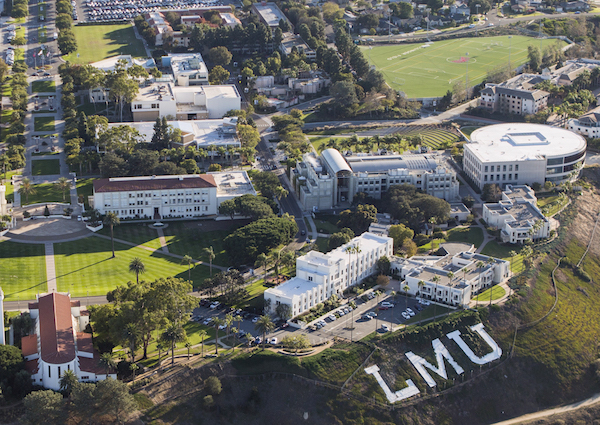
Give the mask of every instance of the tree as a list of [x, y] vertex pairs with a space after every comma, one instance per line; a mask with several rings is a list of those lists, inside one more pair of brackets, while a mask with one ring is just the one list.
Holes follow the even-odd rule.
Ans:
[[121, 341], [128, 347], [131, 358], [132, 364], [135, 360], [135, 352], [139, 344], [142, 335], [134, 323], [127, 323], [122, 329]]
[[185, 329], [179, 324], [175, 323], [170, 323], [162, 334], [161, 339], [166, 343], [170, 344], [171, 348], [172, 366], [174, 363], [174, 352], [176, 344], [182, 342], [186, 341], [187, 337]]
[[215, 344], [215, 354], [218, 355], [219, 337], [219, 327], [223, 325], [224, 323], [223, 319], [218, 318], [220, 317], [215, 317], [213, 320], [213, 325], [215, 329], [215, 339], [216, 337]]
[[60, 384], [60, 391], [68, 397], [71, 393], [78, 380], [76, 374], [70, 369], [66, 369], [68, 370], [63, 371], [59, 382]]
[[181, 262], [188, 265], [188, 279], [191, 283], [191, 264], [193, 263], [193, 259], [191, 256], [187, 255], [186, 255], [182, 258]]
[[434, 321], [436, 321], [436, 317], [437, 295], [438, 294], [437, 291], [438, 283], [440, 280], [440, 279], [439, 275], [435, 274], [431, 279], [431, 281], [433, 281], [435, 285], [434, 296], [433, 300], [434, 302]]
[[14, 46], [22, 46], [26, 44], [27, 44], [27, 42], [24, 36], [16, 36], [11, 40], [10, 44]]
[[350, 228], [356, 234], [361, 234], [367, 231], [371, 223], [377, 222], [377, 208], [373, 205], [362, 204], [357, 206], [356, 211], [347, 210], [343, 211], [339, 214], [340, 219], [338, 223], [338, 227], [343, 228]]
[[207, 331], [205, 330], [200, 330], [198, 333], [199, 336], [201, 341], [201, 356], [204, 357], [203, 355], [204, 347], [204, 340], [207, 335]]
[[77, 43], [74, 34], [71, 29], [64, 29], [59, 32], [57, 43], [59, 49], [63, 55], [67, 55], [76, 51], [77, 49]]
[[[135, 381], [135, 374], [137, 370], [139, 370], [140, 367], [135, 363], [131, 363], [129, 366], [129, 368], [132, 373], [132, 381]], [[188, 351], [188, 359], [189, 357], [189, 349]]]
[[19, 348], [15, 346], [5, 345], [0, 345], [0, 383], [4, 389], [5, 386], [12, 386], [17, 375], [20, 371], [24, 369], [25, 364], [24, 359]]
[[208, 56], [210, 61], [217, 65], [225, 66], [231, 63], [232, 55], [226, 47], [222, 46], [218, 46], [210, 49]]
[[261, 194], [263, 196], [267, 198], [272, 198], [275, 194], [278, 187], [281, 187], [281, 184], [277, 175], [269, 171], [261, 171], [253, 176], [252, 181], [255, 187]]
[[205, 387], [208, 393], [213, 396], [218, 395], [221, 393], [222, 389], [222, 385], [219, 379], [215, 376], [211, 376], [206, 379], [205, 383]]
[[74, 412], [80, 419], [80, 423], [86, 421], [90, 424], [90, 419], [96, 415], [98, 407], [96, 404], [95, 394], [94, 393], [96, 389], [96, 384], [92, 383], [85, 383], [75, 382], [70, 398]]
[[256, 268], [258, 268], [263, 267], [264, 273], [264, 280], [266, 280], [267, 272], [268, 267], [270, 263], [270, 259], [269, 258], [266, 254], [262, 253], [257, 256], [257, 258], [255, 264]]
[[266, 315], [261, 315], [255, 325], [256, 330], [263, 335], [263, 350], [265, 349], [266, 343], [266, 334], [274, 330], [275, 326], [270, 317]]
[[377, 260], [377, 269], [379, 274], [384, 275], [388, 275], [390, 271], [391, 264], [389, 259], [387, 256], [383, 256]]
[[347, 228], [343, 228], [340, 232], [332, 233], [328, 241], [328, 247], [330, 251], [345, 244], [351, 241], [355, 234], [351, 229]]
[[104, 220], [104, 224], [109, 225], [110, 227], [111, 244], [112, 250], [112, 258], [115, 258], [114, 239], [114, 226], [118, 225], [120, 224], [120, 220], [118, 216], [113, 212], [108, 212], [105, 217]]
[[402, 250], [407, 258], [409, 258], [415, 255], [416, 255], [418, 248], [413, 240], [407, 239], [405, 239], [402, 246]]
[[209, 76], [209, 80], [210, 84], [217, 85], [223, 84], [224, 82], [228, 80], [230, 76], [230, 72], [226, 70], [221, 66], [217, 65], [210, 70]]
[[141, 259], [138, 257], [134, 257], [131, 261], [129, 265], [129, 272], [134, 273], [135, 273], [136, 277], [136, 282], [139, 286], [139, 274], [142, 274], [146, 272], [145, 266]]
[[542, 63], [542, 56], [540, 50], [537, 46], [531, 45], [529, 46], [528, 47], [528, 59], [530, 68], [535, 72], [539, 72], [540, 71], [540, 67]]
[[388, 235], [394, 240], [394, 249], [399, 250], [404, 244], [405, 240], [412, 240], [414, 236], [414, 231], [402, 224], [397, 224], [390, 227]]
[[51, 390], [46, 390], [42, 391], [34, 391], [26, 396], [23, 403], [24, 405], [25, 413], [22, 419], [21, 419], [25, 424], [36, 425], [47, 423], [60, 423], [60, 419], [62, 415], [63, 397], [60, 393], [55, 392]]
[[299, 350], [304, 349], [311, 347], [311, 345], [307, 335], [305, 334], [300, 334], [296, 335], [288, 335], [281, 339], [281, 344], [286, 348], [294, 350], [294, 353], [297, 354]]
[[332, 22], [338, 19], [342, 19], [344, 13], [336, 3], [332, 2], [327, 2], [322, 5], [323, 14], [323, 18], [327, 21]]
[[208, 247], [203, 249], [204, 254], [208, 257], [209, 261], [210, 269], [210, 275], [212, 278], [212, 263], [216, 255], [212, 246], [210, 246]]
[[26, 199], [27, 204], [28, 202], [28, 198], [30, 194], [35, 194], [36, 190], [29, 179], [24, 177], [21, 181], [21, 183], [18, 191], [20, 195], [25, 195]]
[[116, 363], [112, 355], [112, 353], [108, 352], [101, 354], [98, 362], [101, 367], [105, 369], [107, 375], [112, 369], [113, 371], [116, 367]]
[[137, 411], [137, 403], [129, 391], [127, 384], [121, 381], [109, 378], [97, 383], [94, 395], [102, 414], [108, 415], [113, 418], [114, 422], [121, 424], [128, 416]]
[[358, 100], [355, 87], [353, 83], [348, 81], [338, 81], [332, 85], [330, 89], [330, 93], [333, 97], [335, 102], [341, 105], [349, 106], [358, 102]]
[[280, 303], [276, 308], [275, 311], [278, 316], [283, 320], [287, 321], [288, 320], [292, 317], [292, 310], [289, 304]]

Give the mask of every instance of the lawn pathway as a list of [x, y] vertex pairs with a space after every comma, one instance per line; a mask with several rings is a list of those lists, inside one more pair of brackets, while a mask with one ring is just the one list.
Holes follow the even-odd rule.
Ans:
[[169, 250], [167, 245], [163, 230], [162, 228], [158, 228], [156, 229], [158, 234], [161, 247], [163, 252], [169, 254]]
[[45, 243], [45, 257], [46, 265], [47, 287], [48, 293], [57, 292], [56, 272], [55, 267], [54, 254], [54, 250], [53, 243], [49, 242], [50, 243]]

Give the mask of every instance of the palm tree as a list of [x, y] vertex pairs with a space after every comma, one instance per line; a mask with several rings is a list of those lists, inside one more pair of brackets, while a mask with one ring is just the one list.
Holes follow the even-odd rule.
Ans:
[[113, 232], [114, 226], [115, 226], [120, 224], [120, 220], [118, 216], [114, 213], [112, 212], [108, 212], [105, 217], [104, 220], [104, 224], [109, 225], [110, 227], [110, 231], [112, 250], [112, 258], [115, 258], [114, 239], [114, 230]]
[[73, 388], [78, 381], [76, 374], [70, 369], [68, 369], [63, 372], [59, 382], [60, 384], [60, 391], [69, 396], [71, 393]]
[[266, 334], [274, 330], [275, 326], [270, 317], [266, 315], [261, 315], [255, 325], [255, 329], [263, 335], [263, 350], [265, 349], [266, 343]]
[[210, 275], [212, 278], [212, 262], [216, 256], [214, 250], [212, 246], [203, 249], [204, 254], [208, 257], [210, 266]]
[[135, 374], [139, 367], [136, 363], [131, 363], [129, 367], [132, 373], [132, 381], [135, 381]]
[[207, 331], [205, 330], [200, 330], [198, 333], [199, 336], [201, 340], [201, 356], [203, 357], [204, 344], [204, 340], [207, 335]]
[[186, 340], [187, 338], [186, 331], [180, 324], [172, 323], [167, 326], [167, 327], [161, 336], [162, 340], [170, 344], [171, 348], [172, 366], [174, 363], [174, 355], [175, 345]]
[[215, 345], [215, 354], [218, 355], [218, 346], [219, 338], [218, 331], [219, 333], [219, 328], [224, 322], [225, 321], [217, 317], [216, 316], [213, 320], [213, 325], [215, 328], [215, 336], [216, 340]]
[[[419, 294], [421, 294], [421, 292], [424, 286], [425, 286], [425, 282], [422, 280], [420, 280], [417, 285], [418, 285], [419, 290]], [[419, 315], [419, 326], [421, 322], [421, 315]]]
[[434, 309], [434, 323], [436, 320], [436, 315], [437, 295], [437, 287], [439, 280], [440, 282], [440, 277], [437, 275], [436, 275], [431, 279], [435, 284], [435, 290]]
[[263, 253], [262, 253], [257, 256], [257, 257], [255, 265], [257, 268], [262, 267], [263, 267], [264, 271], [264, 279], [266, 282], [268, 264], [269, 265], [270, 264], [270, 260], [268, 256]]
[[61, 177], [55, 184], [58, 189], [62, 191], [63, 201], [64, 203], [65, 201], [65, 194], [66, 190], [70, 189], [71, 184], [69, 180], [65, 177]]
[[191, 283], [191, 265], [193, 261], [193, 259], [191, 256], [187, 255], [185, 255], [182, 259], [181, 263], [189, 265], [188, 266], [188, 279]]
[[160, 368], [161, 366], [161, 355], [164, 348], [163, 344], [159, 341], [157, 344], [158, 356], [158, 364]]
[[189, 361], [190, 355], [190, 350], [192, 346], [192, 345], [189, 341], [189, 340], [185, 342], [185, 346], [187, 350], [187, 358]]
[[[491, 307], [492, 300], [493, 286], [493, 282], [491, 282], [490, 285], [490, 301], [489, 306]], [[486, 263], [490, 265], [494, 264], [495, 260], [491, 257], [488, 257]]]
[[248, 343], [248, 347], [249, 349], [250, 345], [254, 338], [252, 334], [248, 333], [246, 333], [246, 335], [245, 335]]
[[26, 203], [28, 203], [28, 197], [30, 194], [34, 194], [37, 192], [36, 191], [30, 180], [27, 178], [23, 178], [20, 185], [18, 192], [22, 195], [25, 195], [26, 199]]
[[277, 186], [274, 190], [274, 195], [277, 200], [281, 200], [281, 199], [286, 197], [287, 196], [289, 192], [284, 188], [281, 186]]
[[235, 352], [235, 348], [237, 340], [237, 334], [239, 330], [237, 329], [239, 328], [232, 327], [231, 330], [233, 334], [234, 338], [233, 348], [233, 352]]
[[138, 257], [134, 257], [131, 261], [129, 265], [129, 272], [137, 274], [136, 275], [136, 282], [139, 286], [139, 274], [142, 274], [146, 272], [145, 266], [141, 259]]
[[116, 367], [116, 363], [113, 357], [112, 352], [108, 352], [101, 354], [98, 364], [105, 369], [107, 375], [111, 369], [117, 368]]
[[[511, 277], [514, 273], [513, 269], [514, 261], [514, 257], [518, 256], [517, 255], [517, 253], [515, 250], [511, 250], [509, 253], [510, 259], [511, 257], [510, 265], [510, 267]], [[509, 287], [512, 293], [512, 288]]]
[[435, 217], [431, 217], [429, 220], [429, 222], [432, 226], [432, 250], [435, 248], [434, 243], [435, 240], [433, 235], [435, 232], [435, 225], [437, 224], [437, 220]]
[[139, 331], [134, 323], [127, 323], [123, 331], [123, 337], [127, 343], [130, 353], [132, 363], [135, 361], [135, 350], [139, 340], [140, 335]]
[[450, 284], [451, 282], [454, 277], [455, 276], [453, 272], [451, 272], [451, 271], [447, 273], [447, 277], [449, 278]]
[[408, 307], [408, 292], [410, 289], [410, 288], [406, 283], [402, 288], [405, 294], [405, 309], [409, 308]]
[[224, 322], [226, 325], [226, 336], [229, 337], [230, 331], [230, 329], [234, 321], [234, 317], [231, 313], [227, 314], [224, 320]]
[[238, 322], [238, 330], [242, 329], [241, 328], [241, 322], [243, 321], [243, 317], [241, 315], [237, 315], [232, 319], [237, 322]]

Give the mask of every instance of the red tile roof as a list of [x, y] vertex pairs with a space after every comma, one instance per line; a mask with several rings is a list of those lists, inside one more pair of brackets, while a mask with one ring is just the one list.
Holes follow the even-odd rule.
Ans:
[[43, 296], [38, 299], [39, 309], [39, 316], [41, 347], [41, 357], [44, 362], [52, 364], [62, 364], [71, 361], [75, 358], [75, 343], [73, 331], [70, 296], [56, 293], [51, 294]]
[[33, 334], [33, 335], [26, 336], [21, 339], [22, 353], [23, 357], [35, 354], [38, 352], [37, 343], [37, 335]]
[[38, 373], [38, 359], [34, 359], [34, 360], [27, 361], [25, 364], [25, 369], [32, 375], [34, 375]]
[[93, 353], [94, 351], [93, 346], [92, 335], [88, 333], [78, 332], [77, 335], [77, 347], [78, 351], [86, 352], [89, 353]]
[[[100, 357], [99, 353], [95, 350], [93, 358], [89, 358], [80, 356], [78, 356], [79, 362], [79, 369], [83, 372], [98, 374], [105, 374], [107, 373], [106, 369], [102, 366], [100, 366]], [[116, 373], [113, 371], [109, 371], [109, 373]]]
[[168, 176], [149, 176], [141, 178], [137, 177], [127, 178], [97, 179], [93, 181], [94, 192], [113, 192], [132, 191], [155, 190], [207, 188], [217, 187], [214, 177], [208, 173], [202, 175]]

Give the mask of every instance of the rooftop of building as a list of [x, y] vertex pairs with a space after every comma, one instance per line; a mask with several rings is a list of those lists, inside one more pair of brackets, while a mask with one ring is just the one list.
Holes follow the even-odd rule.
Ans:
[[44, 362], [52, 364], [63, 364], [71, 361], [75, 359], [75, 340], [71, 310], [71, 301], [69, 295], [57, 293], [50, 293], [50, 294], [39, 297], [38, 301], [39, 317], [38, 315], [41, 352], [41, 357]]
[[252, 7], [260, 16], [265, 23], [270, 27], [278, 27], [281, 19], [287, 22], [287, 19], [283, 13], [275, 3], [267, 2], [268, 3], [262, 2], [264, 3], [254, 3]]
[[167, 60], [170, 64], [173, 74], [177, 75], [185, 73], [194, 73], [198, 72], [207, 74], [208, 70], [204, 61], [200, 53], [172, 53], [166, 56]]
[[464, 146], [483, 162], [507, 162], [537, 160], [542, 160], [547, 157], [558, 157], [578, 152], [586, 148], [586, 142], [584, 138], [568, 130], [540, 124], [518, 123], [504, 123], [483, 127], [474, 131], [471, 135], [471, 141]]
[[451, 215], [454, 213], [470, 213], [470, 210], [462, 203], [451, 203], [450, 206], [451, 211]]
[[361, 155], [345, 157], [346, 160], [353, 172], [358, 173], [377, 173], [390, 170], [399, 169], [433, 171], [439, 166], [433, 155], [419, 154], [408, 154], [406, 155]]
[[198, 85], [196, 86], [171, 86], [171, 89], [177, 101], [179, 102], [178, 95], [183, 95], [191, 93], [203, 93], [207, 99], [212, 99], [210, 100], [241, 98], [235, 85]]
[[[241, 145], [236, 132], [237, 117], [229, 117], [221, 119], [192, 120], [176, 121], [168, 121], [168, 124], [174, 128], [180, 129], [185, 141], [187, 135], [191, 135], [193, 139], [184, 143], [186, 146], [193, 143], [198, 147], [206, 148], [213, 145], [218, 146], [231, 144], [237, 146]], [[125, 124], [137, 130], [144, 139], [144, 141], [150, 143], [154, 134], [154, 128], [155, 122], [148, 121], [142, 122], [120, 123], [110, 123], [109, 127], [117, 127]]]
[[290, 32], [283, 33], [283, 38], [281, 44], [286, 51], [286, 54], [291, 51], [293, 47], [301, 48], [306, 53], [314, 51], [302, 38], [300, 35], [294, 34]]
[[298, 277], [294, 277], [289, 280], [281, 284], [276, 287], [267, 289], [266, 292], [273, 295], [287, 298], [291, 298], [295, 296], [299, 296], [309, 291], [318, 286], [317, 282], [305, 280]]
[[155, 82], [148, 85], [141, 87], [140, 88], [133, 102], [156, 101], [175, 101], [175, 97], [173, 93], [173, 88], [172, 84], [168, 83], [160, 82]]
[[209, 175], [213, 176], [217, 186], [217, 196], [241, 196], [247, 194], [256, 195], [256, 192], [246, 171], [233, 171], [209, 173]]
[[510, 215], [513, 219], [506, 223], [513, 228], [527, 228], [532, 227], [537, 220], [547, 221], [547, 219], [536, 205], [536, 198], [532, 189], [527, 186], [509, 186], [503, 193], [503, 200], [498, 203], [485, 204], [485, 207], [492, 212], [501, 215]]
[[217, 187], [213, 175], [204, 174], [200, 175], [172, 175], [150, 176], [126, 177], [119, 177], [99, 179], [94, 180], [93, 186], [94, 188], [94, 193], [113, 192], [124, 192], [135, 191], [158, 190], [188, 189]]
[[119, 55], [104, 59], [100, 61], [89, 64], [98, 69], [105, 71], [114, 71], [119, 61], [125, 61], [125, 67], [129, 68], [134, 65], [139, 65], [143, 67], [148, 70], [157, 66], [153, 58], [146, 58], [142, 59], [134, 58], [130, 55]]

